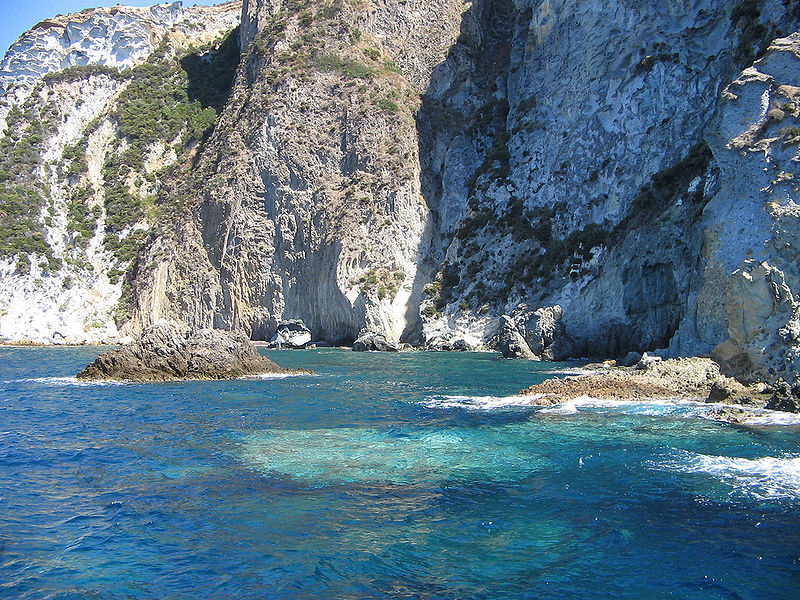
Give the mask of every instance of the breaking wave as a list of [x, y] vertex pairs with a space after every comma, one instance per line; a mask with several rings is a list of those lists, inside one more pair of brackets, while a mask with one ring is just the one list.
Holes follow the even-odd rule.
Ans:
[[681, 451], [677, 458], [666, 462], [659, 466], [670, 470], [691, 473], [707, 474], [731, 487], [731, 493], [745, 495], [764, 500], [789, 499], [800, 499], [800, 456], [766, 457], [752, 459], [710, 455]]
[[544, 396], [540, 395], [524, 396], [479, 396], [457, 395], [430, 396], [425, 399], [424, 406], [436, 409], [450, 409], [454, 408], [472, 410], [488, 410], [525, 407], [532, 408], [530, 405], [531, 401]]
[[651, 416], [675, 416], [690, 417], [703, 416], [710, 411], [710, 406], [703, 403], [687, 400], [603, 400], [586, 395], [582, 395], [570, 401], [552, 407], [541, 409], [542, 413], [567, 414], [576, 414], [585, 409], [600, 412], [608, 410], [624, 414]]
[[301, 376], [313, 376], [312, 374], [306, 373], [264, 373], [266, 374], [251, 375], [247, 375], [237, 378], [243, 380], [265, 380], [282, 379]]
[[[644, 400], [603, 400], [584, 395], [565, 403], [543, 409], [539, 412], [546, 413], [573, 415], [584, 411], [599, 412], [613, 412], [621, 414], [649, 416], [665, 416], [679, 418], [712, 418], [711, 414], [713, 409], [729, 406], [724, 404], [704, 402], [682, 399]], [[783, 426], [800, 425], [800, 414], [764, 409], [747, 409], [754, 415], [743, 420], [742, 424], [754, 426]]]
[[69, 377], [47, 377], [27, 378], [12, 380], [3, 380], [2, 384], [31, 383], [52, 386], [76, 386], [80, 387], [95, 386], [124, 385], [130, 382], [120, 381], [112, 381], [108, 380], [92, 381], [78, 380], [75, 376]]

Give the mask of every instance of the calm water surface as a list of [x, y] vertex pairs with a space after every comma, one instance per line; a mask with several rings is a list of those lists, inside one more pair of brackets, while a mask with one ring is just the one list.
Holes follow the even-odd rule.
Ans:
[[282, 365], [311, 367], [318, 375], [273, 379], [157, 384], [78, 384], [71, 376], [102, 351], [96, 348], [0, 348], [0, 598], [208, 598], [629, 599], [800, 599], [800, 429], [796, 427], [734, 427], [700, 418], [704, 408], [693, 405], [580, 403], [548, 411], [516, 406], [510, 395], [566, 366], [506, 361], [492, 354], [364, 354], [338, 350], [268, 353]]

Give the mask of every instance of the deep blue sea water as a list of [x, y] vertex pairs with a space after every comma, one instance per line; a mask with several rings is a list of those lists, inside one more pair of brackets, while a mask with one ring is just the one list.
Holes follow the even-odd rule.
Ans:
[[405, 598], [428, 599], [800, 599], [800, 427], [736, 427], [706, 420], [696, 405], [579, 403], [549, 411], [518, 406], [508, 396], [566, 366], [503, 360], [492, 354], [378, 354], [331, 350], [267, 353], [282, 365], [311, 367], [317, 375], [275, 379], [149, 384], [79, 384], [71, 377], [102, 350], [87, 348], [0, 348], [0, 598], [255, 598], [294, 599]]

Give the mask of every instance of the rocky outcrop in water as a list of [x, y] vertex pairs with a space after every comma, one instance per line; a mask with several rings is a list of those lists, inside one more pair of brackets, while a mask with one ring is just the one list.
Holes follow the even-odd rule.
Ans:
[[165, 321], [160, 321], [144, 331], [137, 341], [102, 355], [77, 375], [80, 380], [164, 381], [190, 379], [230, 379], [248, 375], [274, 374], [288, 374], [296, 372], [279, 366], [272, 361], [261, 356], [243, 332], [228, 332], [210, 329], [190, 330], [186, 325]]
[[783, 398], [792, 393], [781, 388], [775, 389], [759, 384], [746, 387], [721, 373], [718, 365], [709, 358], [690, 358], [686, 359], [671, 359], [650, 363], [643, 369], [613, 368], [604, 371], [558, 379], [550, 379], [540, 384], [534, 385], [520, 392], [520, 396], [532, 396], [531, 405], [548, 406], [561, 404], [586, 396], [597, 399], [625, 401], [664, 400], [672, 401], [687, 400], [722, 404], [713, 408], [707, 416], [712, 419], [734, 423], [744, 423], [748, 419], [763, 413], [765, 409], [787, 410], [793, 412], [791, 404], [786, 402], [781, 409], [775, 401], [776, 394]]
[[791, 412], [800, 412], [800, 386], [796, 385], [792, 386], [784, 381], [781, 381], [775, 386], [773, 394], [767, 404], [766, 408]]
[[289, 319], [278, 324], [276, 335], [270, 341], [270, 347], [296, 349], [304, 348], [311, 343], [312, 337], [312, 333], [300, 319]]
[[524, 396], [537, 396], [532, 402], [537, 405], [560, 404], [584, 395], [600, 399], [624, 400], [673, 399], [684, 398], [702, 401], [707, 399], [712, 385], [724, 379], [717, 364], [709, 359], [697, 358], [662, 361], [650, 364], [646, 369], [638, 370], [615, 368], [602, 372], [557, 379], [550, 379], [540, 384], [534, 385], [519, 393]]
[[511, 317], [507, 315], [503, 315], [501, 319], [496, 348], [506, 358], [515, 358], [532, 359], [537, 358], [533, 353]]
[[396, 352], [400, 350], [399, 346], [389, 340], [381, 333], [367, 331], [360, 334], [353, 344], [352, 350], [362, 352], [367, 351]]

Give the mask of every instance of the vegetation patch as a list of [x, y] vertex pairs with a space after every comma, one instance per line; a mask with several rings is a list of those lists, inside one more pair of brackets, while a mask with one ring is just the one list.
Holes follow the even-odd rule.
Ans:
[[[655, 209], [666, 207], [672, 199], [685, 190], [693, 179], [704, 173], [713, 157], [711, 150], [705, 142], [701, 142], [693, 146], [686, 157], [674, 165], [653, 175], [649, 184], [644, 186], [634, 200], [629, 210], [628, 216], [622, 221], [626, 224], [638, 215], [651, 212]], [[703, 194], [702, 189], [698, 189], [695, 195], [701, 198]]]
[[800, 127], [791, 126], [789, 127], [785, 127], [779, 130], [778, 132], [783, 142], [784, 146], [796, 145], [800, 144]]
[[104, 75], [120, 81], [125, 80], [125, 74], [119, 69], [106, 65], [91, 64], [87, 65], [77, 65], [68, 67], [58, 71], [45, 74], [42, 79], [44, 83], [48, 84], [83, 81], [91, 77]]
[[312, 62], [315, 68], [326, 72], [336, 71], [348, 78], [354, 78], [367, 79], [373, 77], [375, 73], [374, 69], [359, 61], [331, 53], [321, 53], [315, 55]]
[[487, 190], [491, 181], [506, 181], [510, 174], [510, 161], [511, 155], [508, 146], [510, 135], [506, 128], [506, 124], [510, 108], [508, 100], [504, 98], [487, 104], [477, 111], [470, 127], [471, 132], [489, 131], [491, 136], [491, 145], [482, 162], [467, 182], [468, 191], [471, 196], [475, 194], [478, 181], [484, 178], [483, 191]]
[[182, 133], [184, 144], [191, 139], [200, 140], [216, 121], [217, 111], [210, 107], [206, 108], [197, 100], [190, 100], [188, 92], [189, 85], [187, 73], [165, 57], [165, 50], [154, 52], [151, 60], [131, 70], [130, 82], [118, 98], [116, 113], [119, 119], [122, 133], [129, 138], [133, 147], [141, 154], [148, 144], [164, 140], [171, 141]]
[[229, 98], [235, 74], [240, 59], [239, 40], [239, 26], [224, 37], [220, 43], [202, 48], [183, 57], [180, 61], [181, 67], [187, 76], [187, 86], [186, 90], [189, 101], [198, 101], [203, 108], [213, 108], [218, 114]]
[[285, 18], [274, 18], [264, 27], [259, 31], [251, 45], [250, 49], [261, 55], [266, 55], [270, 54], [278, 40], [283, 38], [288, 24]]
[[103, 242], [119, 262], [131, 264], [147, 241], [149, 235], [143, 230], [130, 231], [146, 217], [152, 225], [171, 216], [179, 207], [174, 198], [161, 200], [147, 191], [143, 157], [157, 143], [172, 146], [179, 158], [183, 156], [192, 144], [204, 141], [216, 123], [219, 111], [227, 100], [238, 60], [238, 40], [235, 29], [219, 43], [193, 52], [176, 63], [163, 47], [154, 52], [147, 62], [130, 70], [128, 85], [119, 96], [111, 117], [117, 120], [126, 142], [124, 146], [119, 144], [107, 155], [103, 168], [107, 233]]
[[50, 254], [50, 249], [45, 241], [43, 228], [39, 220], [39, 215], [43, 201], [42, 197], [35, 190], [21, 186], [3, 184], [0, 190], [0, 256], [5, 257], [31, 253], [35, 254], [46, 255]]
[[41, 153], [44, 136], [52, 125], [50, 119], [43, 114], [44, 107], [37, 104], [38, 89], [24, 105], [12, 107], [7, 116], [7, 133], [0, 141], [0, 257], [18, 256], [17, 273], [26, 274], [30, 269], [30, 262], [26, 255], [33, 254], [44, 256], [48, 270], [55, 270], [58, 265], [45, 239], [44, 226], [40, 218], [49, 201], [48, 188], [41, 182], [38, 172], [41, 162]]
[[370, 294], [375, 294], [379, 300], [386, 298], [394, 299], [407, 275], [402, 271], [392, 271], [388, 269], [371, 269], [361, 276], [358, 281], [363, 292]]
[[88, 188], [77, 188], [73, 193], [72, 197], [67, 205], [67, 225], [68, 229], [76, 234], [73, 238], [74, 245], [84, 250], [94, 235], [101, 212], [99, 207], [95, 206], [90, 208], [87, 203], [90, 195]]
[[459, 265], [453, 263], [445, 262], [434, 280], [424, 287], [423, 291], [432, 303], [433, 310], [433, 314], [437, 314], [442, 311], [449, 301], [455, 297], [455, 292], [461, 282]]
[[794, 21], [800, 20], [800, 0], [784, 0], [784, 5], [786, 9], [789, 18]]
[[341, 13], [344, 6], [342, 0], [335, 0], [329, 4], [324, 5], [320, 8], [318, 13], [321, 18], [326, 19], [333, 19]]

